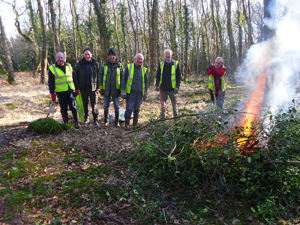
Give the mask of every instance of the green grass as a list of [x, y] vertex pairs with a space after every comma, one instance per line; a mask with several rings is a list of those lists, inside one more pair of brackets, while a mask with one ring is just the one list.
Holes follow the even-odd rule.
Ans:
[[17, 108], [19, 106], [17, 104], [13, 103], [6, 103], [4, 104], [8, 110], [13, 110]]

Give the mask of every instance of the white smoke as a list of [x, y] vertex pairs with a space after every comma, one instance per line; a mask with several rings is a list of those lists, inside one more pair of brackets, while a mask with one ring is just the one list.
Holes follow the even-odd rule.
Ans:
[[299, 24], [300, 18], [300, 0], [291, 0], [281, 1], [277, 0], [277, 2], [273, 1], [269, 7], [269, 11], [271, 14], [271, 18], [264, 21], [267, 26], [274, 31], [274, 36], [269, 40], [259, 43], [253, 45], [248, 51], [242, 65], [238, 69], [237, 79], [239, 82], [248, 83], [253, 88], [258, 77], [265, 71], [268, 75], [267, 96], [265, 96], [266, 104], [275, 109], [280, 105], [291, 101], [295, 96], [296, 85], [299, 85], [300, 71], [299, 63], [300, 61], [300, 28]]

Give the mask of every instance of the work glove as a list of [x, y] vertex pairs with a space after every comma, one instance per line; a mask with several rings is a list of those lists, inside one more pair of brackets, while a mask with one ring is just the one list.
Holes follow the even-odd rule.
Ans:
[[176, 95], [179, 91], [179, 89], [177, 88], [176, 89], [175, 87], [174, 92]]
[[158, 91], [161, 89], [158, 87], [156, 87], [155, 90]]
[[208, 68], [211, 69], [215, 66], [210, 65]]
[[75, 89], [76, 96], [78, 96], [80, 94], [78, 89]]
[[121, 97], [124, 99], [126, 99], [126, 95], [127, 95], [125, 90], [121, 90]]
[[146, 100], [148, 97], [148, 91], [145, 91], [144, 95], [143, 96], [143, 100]]
[[51, 93], [51, 98], [53, 102], [56, 102], [56, 95], [53, 93]]

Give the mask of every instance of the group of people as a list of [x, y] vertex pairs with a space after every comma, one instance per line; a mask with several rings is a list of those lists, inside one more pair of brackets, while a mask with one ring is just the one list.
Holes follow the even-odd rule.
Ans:
[[[88, 106], [89, 101], [91, 105], [94, 125], [98, 125], [98, 119], [99, 111], [97, 107], [97, 96], [99, 93], [104, 96], [104, 126], [108, 126], [109, 122], [109, 110], [111, 99], [113, 103], [115, 112], [115, 126], [120, 128], [119, 119], [119, 96], [126, 100], [125, 123], [125, 129], [129, 129], [130, 125], [130, 121], [133, 113], [133, 126], [138, 125], [139, 113], [142, 101], [147, 99], [148, 95], [148, 79], [147, 68], [143, 66], [144, 57], [141, 53], [137, 53], [134, 58], [134, 63], [127, 65], [125, 69], [122, 63], [118, 60], [116, 49], [112, 48], [108, 50], [108, 59], [100, 66], [98, 62], [94, 59], [91, 49], [88, 48], [83, 51], [83, 57], [78, 63], [73, 71], [71, 65], [65, 62], [65, 55], [61, 52], [56, 53], [56, 62], [49, 67], [49, 74], [48, 83], [52, 101], [56, 102], [56, 96], [58, 97], [62, 116], [64, 123], [68, 123], [68, 105], [72, 113], [76, 129], [80, 128], [79, 121], [79, 117], [83, 119], [85, 124], [90, 122]], [[155, 89], [160, 93], [161, 109], [161, 118], [165, 118], [165, 105], [169, 97], [172, 104], [174, 117], [178, 117], [177, 94], [179, 91], [181, 80], [181, 74], [179, 62], [172, 59], [172, 52], [169, 48], [164, 51], [165, 60], [160, 63], [157, 70]], [[223, 65], [223, 58], [217, 57], [214, 65], [210, 65], [207, 71], [209, 78], [209, 88], [212, 102], [223, 108], [226, 86], [224, 76], [227, 70]], [[79, 103], [78, 108], [76, 104], [76, 97]]]

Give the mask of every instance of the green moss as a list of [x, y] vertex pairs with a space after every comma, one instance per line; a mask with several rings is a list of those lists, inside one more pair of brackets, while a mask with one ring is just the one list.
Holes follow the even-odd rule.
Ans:
[[8, 194], [9, 190], [7, 189], [0, 189], [0, 196], [6, 196], [4, 195]]
[[25, 197], [22, 192], [19, 192], [15, 193], [9, 196], [5, 201], [5, 205], [8, 207], [10, 207], [16, 209], [20, 208], [20, 207], [23, 203], [25, 199]]
[[38, 120], [31, 123], [29, 125], [27, 128], [27, 132], [33, 132], [37, 134], [57, 134], [61, 132], [62, 130], [62, 128], [60, 124], [58, 123], [53, 119], [49, 118], [45, 118], [45, 119]]
[[13, 151], [6, 152], [0, 157], [0, 161], [8, 160], [9, 159], [13, 159], [14, 158], [14, 154], [17, 152], [15, 150], [11, 150]]
[[19, 106], [17, 104], [11, 103], [6, 103], [4, 104], [8, 110], [12, 110], [17, 108]]

